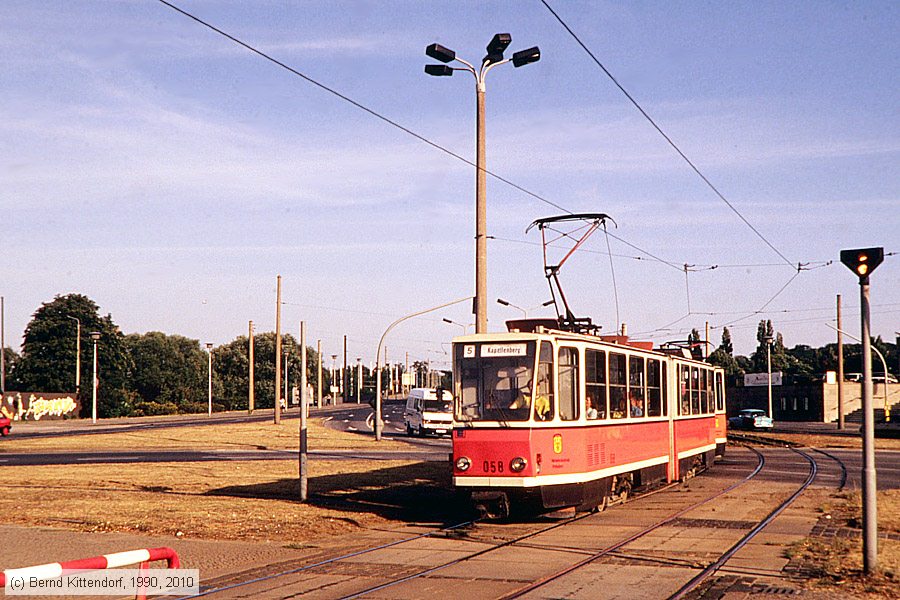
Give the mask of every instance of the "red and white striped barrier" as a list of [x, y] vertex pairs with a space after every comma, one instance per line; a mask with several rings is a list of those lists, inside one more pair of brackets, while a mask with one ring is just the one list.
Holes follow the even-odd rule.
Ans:
[[141, 570], [148, 568], [147, 563], [166, 559], [168, 569], [180, 569], [180, 561], [178, 555], [172, 548], [163, 547], [123, 552], [59, 563], [53, 563], [23, 568], [3, 570], [0, 574], [0, 587], [5, 587], [7, 579], [14, 577], [37, 578], [43, 580], [54, 579], [63, 576], [63, 571], [89, 571], [123, 567], [140, 563]]

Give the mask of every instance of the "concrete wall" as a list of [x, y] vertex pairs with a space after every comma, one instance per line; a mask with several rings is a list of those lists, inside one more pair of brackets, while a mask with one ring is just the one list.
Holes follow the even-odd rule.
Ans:
[[30, 392], [6, 392], [0, 399], [0, 413], [14, 421], [25, 420], [57, 419], [68, 418], [77, 418], [80, 410], [80, 404], [75, 394]]
[[[887, 390], [884, 383], [874, 383], [873, 388], [873, 406], [877, 415], [880, 408], [883, 411], [885, 403], [885, 390], [887, 393], [887, 401], [889, 406], [900, 402], [900, 384], [887, 384]], [[861, 409], [862, 383], [844, 382], [843, 386], [844, 413], [845, 417]], [[837, 407], [838, 401], [837, 383], [833, 384], [823, 384], [824, 392], [824, 404], [825, 422], [835, 422], [839, 419]]]
[[[776, 421], [795, 421], [838, 422], [837, 384], [818, 382], [804, 385], [780, 386], [773, 386], [773, 412]], [[746, 408], [756, 408], [768, 411], [768, 392], [766, 386], [727, 388], [726, 393], [728, 404], [728, 415], [733, 416], [740, 410]], [[861, 417], [857, 418], [861, 409], [861, 383], [843, 382], [844, 415], [852, 420], [861, 421]], [[885, 390], [885, 384], [877, 383], [873, 385], [873, 403], [877, 420], [883, 417]], [[887, 384], [888, 406], [900, 403], [900, 384]]]

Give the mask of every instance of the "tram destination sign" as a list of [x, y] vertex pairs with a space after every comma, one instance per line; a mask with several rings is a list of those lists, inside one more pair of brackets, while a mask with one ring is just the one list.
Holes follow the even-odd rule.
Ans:
[[519, 356], [525, 356], [527, 352], [527, 345], [523, 343], [521, 344], [485, 344], [481, 346], [481, 357], [496, 357]]

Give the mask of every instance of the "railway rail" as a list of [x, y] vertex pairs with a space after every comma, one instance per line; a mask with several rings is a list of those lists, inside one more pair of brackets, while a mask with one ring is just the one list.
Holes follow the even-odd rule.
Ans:
[[[437, 529], [358, 551], [235, 583], [203, 590], [200, 594], [183, 598], [233, 596], [239, 588], [260, 584], [277, 585], [278, 580], [289, 580], [291, 576], [335, 567], [339, 563], [344, 564], [345, 574], [360, 566], [358, 561], [368, 555], [374, 557], [384, 551], [425, 538], [439, 538], [456, 539], [480, 545], [478, 549], [469, 549], [453, 557], [424, 568], [407, 569], [398, 575], [388, 576], [387, 580], [361, 589], [328, 595], [324, 588], [317, 591], [324, 597], [357, 598], [372, 595], [383, 595], [384, 590], [429, 579], [440, 571], [467, 563], [507, 548], [525, 548], [541, 536], [567, 527], [596, 515], [592, 513], [583, 513], [574, 517], [539, 527], [525, 527], [524, 532], [520, 526], [490, 524], [475, 520]], [[756, 458], [756, 465], [748, 464], [750, 472], [724, 488], [704, 497], [635, 534], [630, 535], [607, 548], [601, 553], [595, 553], [565, 571], [572, 572], [602, 556], [607, 555], [656, 529], [673, 522], [697, 507], [707, 504], [749, 482], [761, 472], [766, 462], [763, 454], [755, 449], [747, 448]], [[680, 484], [675, 482], [632, 497], [628, 504], [662, 493]], [[536, 582], [506, 597], [518, 597], [543, 584]], [[568, 554], [582, 552], [577, 549], [560, 549]], [[296, 589], [289, 593], [285, 587], [285, 596], [296, 595]], [[562, 577], [565, 573], [555, 573], [554, 578]], [[330, 592], [339, 592], [337, 587]], [[315, 595], [315, 590], [307, 590]]]

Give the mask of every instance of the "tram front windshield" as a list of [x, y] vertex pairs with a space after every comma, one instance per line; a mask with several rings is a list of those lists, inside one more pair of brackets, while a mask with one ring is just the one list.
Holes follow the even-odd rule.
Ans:
[[526, 421], [530, 419], [532, 405], [535, 356], [535, 342], [464, 344], [457, 344], [454, 351], [456, 378], [459, 387], [455, 413], [456, 419], [462, 421]]

